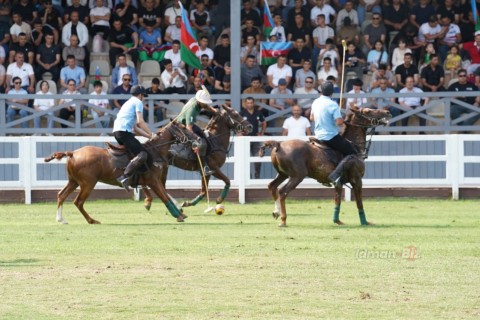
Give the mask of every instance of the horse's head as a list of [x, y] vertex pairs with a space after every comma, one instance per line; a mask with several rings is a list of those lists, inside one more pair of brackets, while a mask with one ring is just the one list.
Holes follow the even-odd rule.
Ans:
[[234, 131], [237, 133], [244, 133], [242, 134], [247, 135], [253, 130], [253, 126], [246, 120], [235, 110], [225, 105], [222, 105], [222, 108], [220, 108], [216, 116], [212, 118], [211, 123], [210, 121], [209, 127], [213, 127], [216, 123], [218, 125], [223, 122], [229, 129]]
[[351, 107], [351, 114], [347, 115], [347, 122], [350, 122], [351, 125], [362, 127], [376, 127], [380, 125], [388, 125], [388, 120], [393, 117], [388, 110], [376, 109], [365, 108]]
[[198, 136], [189, 130], [185, 126], [175, 121], [171, 121], [166, 127], [160, 128], [157, 132], [158, 138], [154, 140], [150, 140], [147, 142], [153, 146], [163, 145], [170, 144], [175, 142], [184, 144], [185, 143], [194, 143], [198, 140]]

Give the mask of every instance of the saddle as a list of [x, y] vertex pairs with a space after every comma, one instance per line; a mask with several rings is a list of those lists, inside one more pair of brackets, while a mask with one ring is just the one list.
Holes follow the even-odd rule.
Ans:
[[324, 141], [318, 140], [317, 138], [313, 137], [309, 137], [309, 143], [314, 146], [319, 148], [327, 150], [327, 149], [331, 149], [331, 147], [327, 145]]
[[[112, 157], [112, 164], [114, 168], [118, 168], [123, 170], [130, 162], [130, 160], [135, 156], [126, 150], [124, 146], [110, 143], [111, 142], [105, 142], [107, 150]], [[149, 156], [147, 162], [137, 170], [137, 174], [142, 174], [148, 171], [148, 169], [152, 164], [154, 160], [152, 160], [152, 156], [149, 152]]]
[[[188, 161], [197, 161], [197, 157], [195, 153], [193, 151], [191, 145], [187, 144], [177, 143], [170, 145], [169, 153], [169, 157], [170, 159], [177, 158]], [[209, 153], [211, 150], [211, 143], [209, 140], [202, 137], [202, 144], [207, 146], [204, 149], [204, 155], [202, 151], [200, 151], [202, 156]]]

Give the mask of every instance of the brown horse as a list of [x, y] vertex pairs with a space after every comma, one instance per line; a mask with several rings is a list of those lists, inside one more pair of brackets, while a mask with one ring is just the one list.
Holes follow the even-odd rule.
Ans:
[[[280, 210], [281, 222], [279, 226], [285, 227], [287, 216], [285, 202], [289, 192], [293, 190], [308, 176], [327, 186], [332, 186], [328, 177], [342, 159], [342, 155], [314, 139], [309, 142], [300, 140], [290, 140], [281, 142], [273, 141], [266, 141], [260, 151], [260, 156], [263, 156], [265, 148], [272, 148], [271, 156], [272, 164], [278, 173], [276, 177], [268, 186], [275, 201], [275, 207], [273, 213], [274, 218], [278, 219]], [[344, 168], [342, 175], [342, 182], [352, 184], [360, 219], [362, 225], [368, 225], [363, 208], [362, 195], [362, 179], [365, 169], [365, 165], [363, 159], [367, 156], [369, 144], [371, 140], [367, 141], [367, 129], [372, 128], [370, 134], [374, 133], [375, 127], [379, 125], [386, 125], [391, 116], [387, 110], [381, 110], [352, 108], [345, 120], [345, 128], [341, 135], [352, 143], [358, 151], [358, 156], [351, 156]], [[339, 218], [342, 187], [335, 187], [335, 206], [333, 220], [336, 224], [342, 225], [344, 223]], [[289, 178], [287, 183], [278, 190], [279, 185]]]
[[[224, 188], [215, 203], [222, 203], [227, 195], [230, 188], [230, 180], [220, 169], [225, 162], [229, 148], [231, 132], [246, 134], [250, 133], [252, 129], [252, 125], [246, 120], [235, 110], [227, 106], [223, 105], [217, 114], [211, 118], [205, 129], [209, 148], [207, 154], [207, 164], [214, 172], [212, 175], [225, 183]], [[189, 151], [192, 157], [188, 159], [174, 155], [171, 151], [169, 154], [169, 163], [178, 168], [189, 171], [199, 171], [199, 166], [198, 159], [193, 154], [193, 152]], [[206, 184], [202, 178], [202, 188], [200, 194], [190, 201], [185, 201], [182, 205], [182, 207], [194, 206], [204, 198], [208, 187], [210, 176], [205, 176]], [[152, 197], [148, 189], [142, 188], [145, 194], [145, 206], [149, 211], [152, 201]], [[165, 185], [168, 169], [162, 172], [162, 183]]]
[[[66, 166], [68, 178], [68, 184], [57, 194], [57, 222], [68, 223], [63, 219], [62, 212], [63, 204], [66, 198], [79, 186], [81, 190], [73, 202], [90, 225], [101, 223], [93, 218], [85, 211], [83, 206], [98, 181], [112, 185], [121, 186], [116, 178], [121, 175], [130, 158], [123, 147], [108, 144], [109, 149], [92, 146], [86, 146], [71, 152], [57, 152], [44, 159], [45, 163], [55, 159], [59, 160], [67, 156]], [[163, 202], [171, 214], [181, 223], [186, 218], [181, 209], [177, 208], [174, 200], [167, 192], [161, 181], [162, 171], [167, 169], [168, 150], [171, 144], [175, 142], [185, 143], [197, 141], [197, 137], [177, 123], [172, 122], [157, 133], [157, 139], [145, 142], [144, 146], [149, 153], [148, 170], [142, 173], [137, 173], [133, 180], [138, 179], [137, 185], [148, 186]]]

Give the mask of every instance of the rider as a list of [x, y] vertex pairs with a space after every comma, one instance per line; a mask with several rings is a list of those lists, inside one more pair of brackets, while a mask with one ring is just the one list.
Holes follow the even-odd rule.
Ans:
[[[201, 138], [205, 138], [203, 131], [196, 125], [197, 117], [202, 109], [216, 114], [218, 111], [211, 106], [212, 102], [210, 95], [206, 87], [202, 85], [202, 89], [197, 91], [194, 98], [192, 98], [186, 103], [182, 109], [178, 118], [178, 121], [184, 124], [188, 130], [194, 133]], [[197, 148], [202, 162], [203, 170], [205, 175], [211, 175], [213, 172], [206, 163], [206, 146], [202, 143]]]
[[148, 96], [144, 87], [138, 85], [131, 87], [131, 93], [132, 97], [123, 104], [114, 122], [113, 131], [114, 136], [118, 143], [124, 146], [128, 152], [132, 153], [134, 157], [127, 166], [123, 174], [116, 180], [121, 183], [126, 190], [130, 192], [129, 183], [129, 179], [141, 165], [145, 163], [148, 157], [147, 151], [139, 141], [135, 138], [134, 131], [145, 137], [154, 140], [159, 137], [155, 133], [151, 132], [143, 117], [143, 99]]
[[353, 155], [357, 153], [351, 144], [339, 134], [339, 126], [343, 125], [344, 121], [341, 114], [339, 105], [330, 98], [334, 90], [334, 86], [331, 81], [326, 81], [321, 85], [322, 95], [313, 102], [311, 111], [310, 120], [314, 122], [314, 129], [316, 138], [326, 143], [329, 147], [342, 153], [344, 157], [333, 172], [329, 176], [329, 178], [337, 188], [343, 184], [341, 180], [343, 168], [346, 162], [350, 159], [349, 155]]

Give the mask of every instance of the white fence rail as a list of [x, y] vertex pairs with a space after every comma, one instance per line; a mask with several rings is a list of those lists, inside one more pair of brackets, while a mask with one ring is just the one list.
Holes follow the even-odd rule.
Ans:
[[[451, 188], [452, 199], [459, 199], [459, 189], [463, 187], [474, 188], [480, 187], [480, 135], [380, 135], [374, 136], [370, 156], [366, 161], [367, 169], [363, 187], [388, 188]], [[25, 190], [25, 204], [30, 204], [32, 190], [61, 189], [66, 183], [65, 179], [56, 179], [55, 176], [64, 175], [65, 169], [63, 165], [58, 166], [66, 160], [55, 161], [45, 164], [42, 159], [55, 151], [68, 151], [52, 149], [59, 143], [74, 145], [96, 144], [115, 140], [110, 137], [45, 137], [29, 136], [27, 137], [0, 137], [0, 190]], [[268, 140], [286, 140], [286, 137], [236, 137], [232, 139], [233, 147], [225, 165], [233, 169], [231, 189], [237, 189], [240, 203], [246, 203], [246, 189], [266, 188], [276, 172], [271, 167], [269, 155], [264, 157], [250, 156], [250, 142], [262, 142]], [[167, 189], [185, 189], [200, 188], [200, 176], [195, 173], [186, 175], [170, 169]], [[308, 177], [300, 184], [298, 188], [326, 188]], [[258, 179], [254, 179], [251, 174], [254, 161], [262, 163], [262, 176]], [[213, 179], [210, 188], [223, 188], [223, 182]], [[48, 172], [50, 179], [40, 179], [39, 171]], [[432, 153], [421, 146], [436, 146], [440, 146]], [[345, 197], [347, 201], [351, 198], [350, 189], [346, 188]], [[96, 188], [118, 188], [99, 183]]]

